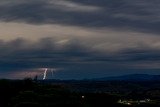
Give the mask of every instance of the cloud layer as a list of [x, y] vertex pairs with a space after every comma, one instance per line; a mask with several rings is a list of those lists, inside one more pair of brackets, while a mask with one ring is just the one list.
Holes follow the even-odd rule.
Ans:
[[[42, 75], [43, 70], [39, 70], [39, 68], [62, 68], [63, 77], [60, 72], [59, 77], [72, 78], [82, 78], [86, 77], [86, 78], [94, 76], [95, 78], [96, 74], [103, 77], [103, 74], [111, 75], [124, 73], [120, 70], [128, 71], [128, 73], [131, 73], [130, 70], [134, 70], [142, 69], [142, 71], [146, 69], [154, 70], [159, 69], [160, 59], [160, 50], [140, 49], [130, 50], [132, 49], [127, 49], [116, 52], [112, 52], [112, 54], [108, 54], [111, 52], [99, 51], [85, 46], [85, 45], [81, 44], [81, 41], [75, 40], [73, 39], [62, 45], [58, 43], [63, 41], [56, 42], [53, 38], [43, 38], [37, 41], [37, 42], [23, 39], [21, 38], [18, 39], [6, 42], [1, 40], [0, 45], [1, 43], [0, 52], [1, 50], [0, 57], [0, 66], [1, 66], [0, 70], [6, 72], [1, 72], [1, 78], [7, 74], [5, 73], [9, 73], [8, 78], [15, 78], [16, 73], [18, 78], [20, 75], [23, 77], [35, 74], [39, 75], [41, 73]], [[26, 71], [30, 71], [30, 73], [26, 73]], [[67, 73], [69, 73], [70, 75], [69, 77]], [[72, 74], [76, 73], [74, 74], [76, 75], [71, 75]], [[73, 73], [70, 74], [69, 72]], [[94, 71], [89, 71], [92, 70]]]
[[159, 5], [159, 1], [155, 0], [150, 1], [148, 0], [140, 0], [142, 1], [136, 0], [132, 1], [124, 0], [119, 1], [103, 0], [99, 1], [95, 0], [86, 0], [88, 1], [83, 0], [79, 1], [80, 0], [30, 0], [26, 2], [25, 0], [15, 0], [13, 1], [9, 0], [3, 1], [5, 0], [1, 0], [0, 3], [0, 10], [1, 8], [0, 16], [0, 20], [5, 21], [15, 21], [28, 23], [33, 24], [46, 24], [50, 23], [54, 24], [73, 25], [79, 26], [98, 27], [109, 27], [121, 29], [126, 29], [135, 30], [143, 32], [154, 33], [158, 33], [159, 35], [159, 24], [160, 20], [159, 19], [160, 15], [159, 12], [160, 10]]
[[[55, 78], [67, 79], [74, 78], [74, 79], [81, 78], [85, 78], [100, 77], [110, 75], [117, 75], [129, 73], [155, 73], [159, 74], [158, 70], [160, 69], [159, 65], [160, 63], [160, 34], [159, 30], [160, 24], [159, 13], [160, 9], [159, 5], [159, 1], [155, 0], [133, 0], [135, 1], [127, 0], [114, 1], [112, 0], [103, 0], [99, 1], [95, 0], [20, 0], [0, 0], [0, 53], [0, 68], [1, 78], [17, 78], [23, 77], [26, 75], [32, 75], [41, 74], [43, 70], [39, 69], [48, 67], [50, 68], [54, 67], [62, 71], [55, 73]], [[29, 70], [29, 74], [26, 74]]]

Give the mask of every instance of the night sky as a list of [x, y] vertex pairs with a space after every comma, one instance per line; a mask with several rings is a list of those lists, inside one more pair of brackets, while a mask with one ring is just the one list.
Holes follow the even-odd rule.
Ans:
[[0, 78], [18, 79], [22, 79], [26, 77], [33, 77], [37, 74], [40, 79], [42, 79], [45, 68], [54, 68], [54, 74], [52, 77], [50, 72], [48, 72], [47, 78], [62, 79], [74, 79], [97, 78], [111, 76], [115, 76], [127, 74], [144, 74], [142, 73], [151, 74], [160, 74], [160, 0], [0, 0]]

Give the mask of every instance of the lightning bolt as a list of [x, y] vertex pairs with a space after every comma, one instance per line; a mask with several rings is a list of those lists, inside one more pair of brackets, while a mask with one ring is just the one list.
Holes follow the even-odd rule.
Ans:
[[47, 79], [46, 78], [46, 76], [48, 68], [46, 68], [44, 72], [43, 80]]

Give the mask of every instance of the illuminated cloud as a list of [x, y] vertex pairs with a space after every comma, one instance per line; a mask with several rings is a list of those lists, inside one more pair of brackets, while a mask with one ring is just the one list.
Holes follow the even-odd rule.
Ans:
[[129, 49], [130, 50], [160, 50], [160, 43], [159, 41], [160, 37], [156, 34], [141, 33], [141, 32], [122, 30], [116, 30], [109, 28], [89, 28], [85, 27], [69, 26], [64, 26], [56, 24], [40, 25], [34, 25], [19, 23], [5, 23], [1, 22], [0, 25], [0, 30], [1, 34], [0, 35], [2, 40], [7, 41], [13, 40], [19, 38], [26, 39], [30, 41], [31, 42], [42, 42], [41, 45], [44, 41], [38, 41], [39, 39], [46, 38], [52, 38], [54, 41], [55, 42], [50, 44], [56, 46], [56, 48], [62, 48], [62, 50], [66, 46], [72, 44], [72, 43], [77, 44], [95, 51], [105, 53], [105, 54], [109, 53], [114, 53]]
[[49, 6], [46, 7], [54, 8], [53, 7], [63, 11], [79, 12], [92, 12], [99, 11], [103, 10], [101, 7], [89, 5], [82, 4], [80, 3], [72, 2], [68, 0], [49, 0]]

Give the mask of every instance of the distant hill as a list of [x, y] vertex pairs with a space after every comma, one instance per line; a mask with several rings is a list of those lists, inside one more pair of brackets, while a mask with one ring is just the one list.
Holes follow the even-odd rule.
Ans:
[[108, 77], [100, 78], [96, 78], [92, 80], [105, 81], [115, 80], [122, 81], [160, 81], [160, 75], [156, 75], [142, 74], [128, 74], [130, 75], [116, 76]]

